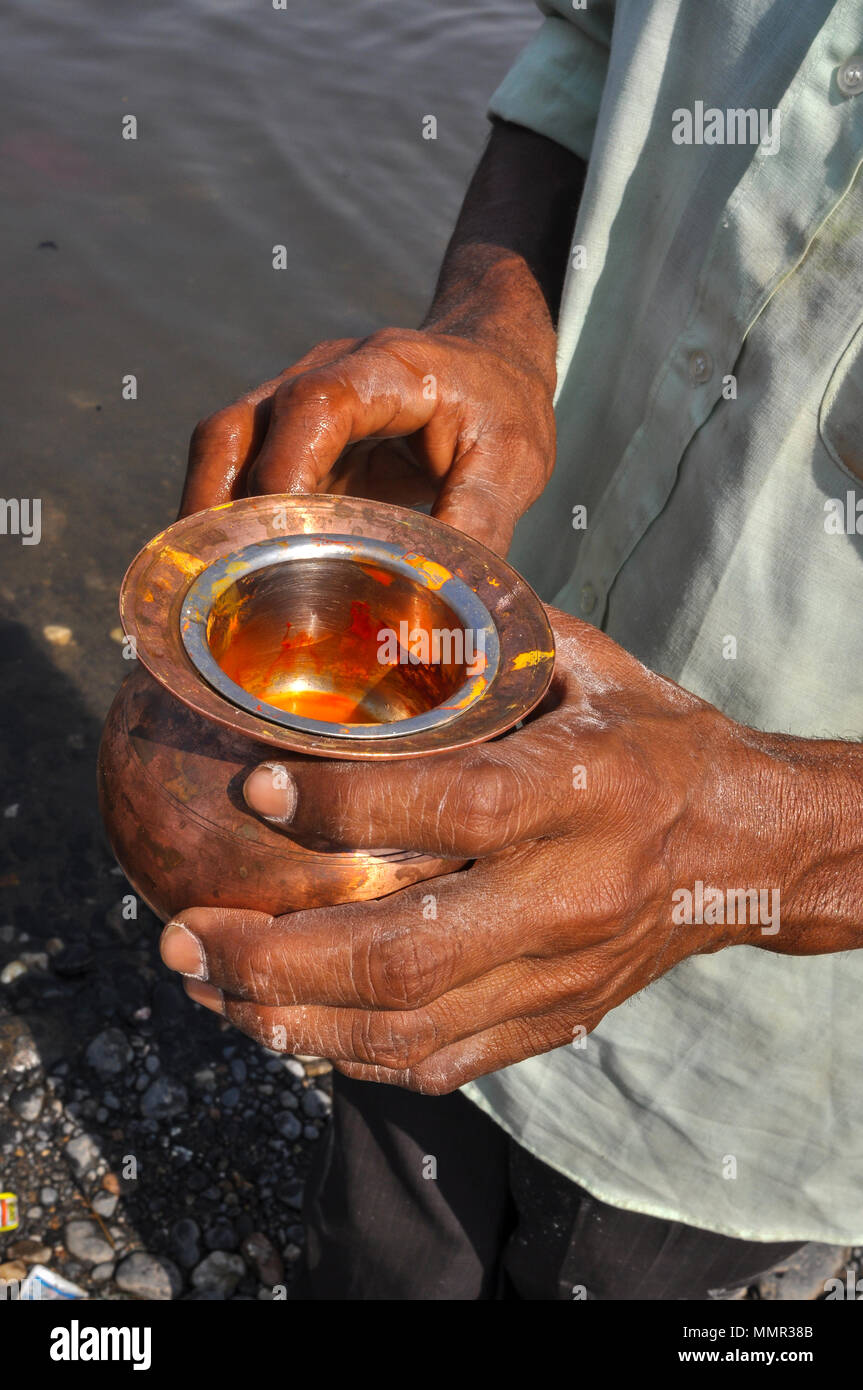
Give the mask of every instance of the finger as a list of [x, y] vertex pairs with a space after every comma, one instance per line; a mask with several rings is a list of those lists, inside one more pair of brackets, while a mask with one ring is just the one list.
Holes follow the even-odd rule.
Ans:
[[279, 492], [306, 493], [317, 491], [347, 445], [371, 437], [387, 438], [410, 434], [424, 427], [436, 409], [436, 402], [423, 394], [423, 371], [368, 339], [354, 351], [322, 367], [296, 375], [282, 385], [273, 400], [268, 434], [250, 474], [249, 487], [253, 493]]
[[[489, 883], [489, 876], [472, 870], [419, 884], [380, 900], [296, 912], [277, 919], [240, 909], [190, 908], [166, 925], [160, 945], [165, 964], [187, 976], [202, 980], [235, 997], [278, 1001], [282, 1005], [323, 1004], [339, 1007], [398, 1010], [417, 1008], [525, 953], [525, 914], [539, 911], [537, 934], [556, 930], [559, 896], [549, 883], [521, 887], [516, 856], [499, 866], [503, 873], [513, 869], [512, 889], [501, 896], [501, 883]], [[497, 911], [488, 910], [496, 895], [506, 904]]]
[[633, 953], [631, 943], [613, 939], [598, 946], [539, 960], [534, 957], [512, 961], [438, 997], [424, 1007], [411, 1010], [378, 1010], [312, 1005], [286, 1006], [223, 991], [213, 979], [205, 984], [186, 980], [187, 992], [192, 998], [224, 1016], [246, 1034], [270, 1049], [324, 1055], [330, 1059], [398, 1070], [415, 1068], [434, 1053], [512, 1020], [540, 1020], [552, 1010], [565, 1007], [570, 1020], [578, 1016], [578, 1025], [570, 1023], [570, 1039], [583, 1036], [608, 1009], [631, 992], [642, 957]]
[[248, 472], [265, 438], [269, 424], [271, 400], [285, 381], [338, 358], [355, 344], [353, 338], [320, 343], [296, 363], [278, 376], [264, 382], [227, 407], [199, 422], [192, 435], [183, 494], [179, 515], [183, 517], [205, 508], [218, 505], [244, 495]]
[[243, 477], [250, 459], [257, 451], [266, 430], [265, 407], [243, 400], [225, 408], [199, 423], [194, 430], [190, 443], [187, 470], [179, 513], [181, 518], [207, 508], [232, 500], [241, 494]]
[[565, 1005], [541, 1017], [513, 1019], [454, 1043], [435, 1052], [414, 1066], [398, 1068], [332, 1059], [338, 1072], [355, 1079], [394, 1085], [428, 1095], [445, 1095], [478, 1077], [570, 1043], [573, 1039], [573, 1028], [587, 1025], [570, 1023], [573, 1012], [571, 1005]]
[[329, 1058], [397, 1068], [414, 1066], [442, 1047], [520, 1014], [525, 1017], [546, 1012], [555, 998], [569, 988], [573, 970], [584, 976], [591, 968], [583, 958], [572, 965], [562, 960], [554, 973], [547, 965], [539, 972], [531, 961], [513, 961], [439, 997], [423, 1008], [411, 1010], [382, 1010], [314, 1005], [285, 1006], [260, 1000], [254, 1001], [221, 990], [212, 982], [185, 981], [188, 994], [228, 1018], [232, 1023], [261, 1044], [272, 1049], [323, 1055]]
[[574, 789], [571, 766], [586, 759], [595, 737], [588, 728], [581, 738], [564, 741], [552, 713], [538, 718], [496, 743], [432, 758], [376, 762], [264, 763], [248, 776], [243, 792], [251, 809], [300, 840], [315, 834], [334, 846], [373, 849], [382, 845], [460, 859], [481, 857], [519, 843], [556, 833], [585, 811], [585, 791]]

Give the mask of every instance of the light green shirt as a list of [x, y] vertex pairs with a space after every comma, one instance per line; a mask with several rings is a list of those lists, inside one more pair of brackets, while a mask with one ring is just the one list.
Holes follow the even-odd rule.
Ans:
[[[588, 0], [584, 11], [561, 0], [541, 5], [546, 21], [492, 99], [492, 112], [545, 134], [590, 161], [559, 322], [558, 467], [544, 494], [520, 525], [511, 558], [546, 600], [597, 623], [640, 659], [749, 725], [807, 736], [858, 739], [863, 733], [863, 179], [863, 57], [863, 0], [617, 0]], [[798, 959], [743, 946], [688, 960], [604, 1019], [582, 1048], [563, 1048], [478, 1080], [465, 1092], [538, 1157], [611, 1204], [750, 1239], [863, 1243], [863, 951]], [[738, 108], [780, 113], [765, 144], [738, 143]], [[677, 143], [687, 124], [683, 111], [710, 142]], [[586, 528], [573, 528], [578, 506], [586, 507]]]

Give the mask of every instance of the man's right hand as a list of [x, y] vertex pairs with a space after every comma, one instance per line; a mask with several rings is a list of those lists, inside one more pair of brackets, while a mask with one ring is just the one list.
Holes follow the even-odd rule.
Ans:
[[344, 492], [409, 505], [431, 503], [433, 514], [505, 554], [520, 515], [542, 492], [554, 465], [555, 321], [585, 169], [581, 160], [545, 136], [498, 121], [472, 182], [446, 255], [431, 309], [420, 330], [386, 328], [366, 338], [323, 343], [286, 371], [200, 423], [193, 434], [181, 516], [245, 495], [272, 492]]
[[349, 492], [410, 505], [431, 501], [433, 514], [504, 554], [519, 516], [540, 495], [554, 464], [553, 371], [519, 357], [518, 352], [446, 332], [390, 328], [363, 339], [322, 343], [294, 366], [200, 423], [193, 434], [181, 516], [247, 494], [273, 493]]

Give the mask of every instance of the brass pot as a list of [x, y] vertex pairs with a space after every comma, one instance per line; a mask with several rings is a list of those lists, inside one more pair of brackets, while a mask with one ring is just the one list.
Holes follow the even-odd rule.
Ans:
[[346, 759], [411, 757], [456, 749], [503, 734], [536, 707], [549, 685], [555, 656], [551, 631], [539, 598], [508, 564], [476, 542], [428, 515], [349, 496], [267, 496], [232, 502], [182, 519], [152, 540], [132, 562], [121, 588], [121, 619], [143, 665], [125, 680], [109, 713], [99, 754], [99, 802], [115, 855], [136, 891], [163, 920], [193, 905], [244, 907], [273, 913], [378, 896], [459, 867], [454, 861], [406, 852], [317, 852], [298, 844], [247, 810], [241, 787], [254, 766], [286, 754]]

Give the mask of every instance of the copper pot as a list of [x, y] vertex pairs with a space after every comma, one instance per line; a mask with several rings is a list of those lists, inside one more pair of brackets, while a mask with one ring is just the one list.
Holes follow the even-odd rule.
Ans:
[[99, 801], [114, 853], [136, 891], [163, 920], [192, 905], [240, 906], [278, 914], [304, 907], [375, 897], [459, 867], [451, 861], [407, 852], [317, 852], [300, 845], [247, 810], [241, 786], [255, 765], [285, 754], [339, 758], [399, 758], [452, 750], [503, 734], [534, 708], [548, 688], [555, 656], [544, 608], [526, 582], [499, 557], [454, 529], [419, 513], [363, 499], [326, 495], [270, 496], [238, 500], [183, 519], [152, 540], [132, 562], [121, 588], [121, 619], [143, 665], [125, 680], [108, 715], [99, 755]]

